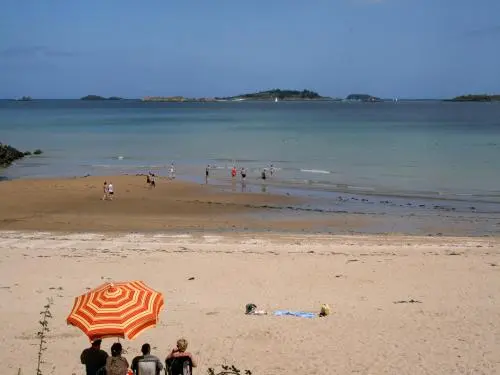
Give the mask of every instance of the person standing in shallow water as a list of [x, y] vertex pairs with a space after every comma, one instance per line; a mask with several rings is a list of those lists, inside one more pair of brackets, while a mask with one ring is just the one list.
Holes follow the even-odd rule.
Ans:
[[173, 163], [172, 161], [170, 168], [169, 175], [170, 173], [170, 179], [175, 179], [175, 168]]
[[206, 184], [208, 184], [208, 180], [209, 176], [210, 165], [207, 165], [206, 169], [205, 170], [205, 180]]
[[83, 350], [80, 357], [81, 363], [85, 365], [86, 369], [86, 375], [96, 375], [99, 369], [103, 368], [106, 364], [106, 359], [108, 358], [108, 354], [103, 350], [100, 349], [102, 339], [97, 339], [92, 342], [91, 347]]

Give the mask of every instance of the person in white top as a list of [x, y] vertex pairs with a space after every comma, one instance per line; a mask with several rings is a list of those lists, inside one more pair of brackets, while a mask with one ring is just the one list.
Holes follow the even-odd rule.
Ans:
[[111, 200], [113, 200], [114, 190], [113, 184], [110, 182], [109, 182], [107, 190], [108, 190], [109, 198]]
[[173, 162], [170, 167], [170, 179], [175, 179], [175, 168]]

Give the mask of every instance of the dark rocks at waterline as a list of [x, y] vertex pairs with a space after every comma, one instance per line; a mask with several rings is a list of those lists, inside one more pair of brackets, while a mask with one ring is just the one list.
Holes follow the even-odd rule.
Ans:
[[0, 143], [0, 167], [7, 167], [15, 161], [31, 154], [35, 155], [39, 155], [43, 153], [43, 151], [39, 149], [36, 150], [32, 153], [28, 151], [22, 152], [11, 146]]
[[16, 160], [23, 158], [25, 156], [24, 153], [14, 148], [9, 145], [4, 145], [0, 143], [0, 166], [7, 166], [9, 165]]

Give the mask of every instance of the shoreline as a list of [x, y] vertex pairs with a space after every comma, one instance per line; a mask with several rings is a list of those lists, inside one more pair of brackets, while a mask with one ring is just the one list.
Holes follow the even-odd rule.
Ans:
[[[458, 207], [464, 206], [471, 207], [481, 206], [480, 211], [486, 211], [500, 214], [500, 191], [487, 191], [461, 190], [451, 191], [431, 189], [420, 189], [410, 190], [399, 187], [394, 188], [348, 183], [338, 183], [321, 179], [319, 176], [328, 176], [335, 173], [330, 171], [317, 169], [277, 168], [274, 176], [270, 176], [265, 180], [260, 179], [260, 172], [263, 168], [268, 170], [269, 166], [259, 167], [251, 164], [256, 161], [247, 161], [250, 165], [248, 169], [247, 185], [263, 191], [281, 195], [288, 190], [298, 191], [302, 195], [312, 195], [320, 197], [327, 195], [334, 198], [341, 196], [355, 196], [361, 199], [368, 198], [387, 200], [405, 200], [404, 204], [412, 202], [446, 204]], [[64, 167], [57, 173], [46, 171], [39, 175], [33, 175], [29, 169], [30, 165], [30, 158], [16, 162], [8, 169], [0, 169], [0, 181], [23, 180], [69, 179], [73, 178], [117, 176], [139, 176], [146, 175], [148, 170], [155, 172], [161, 178], [168, 178], [169, 165], [124, 165], [120, 163], [131, 159], [121, 156], [117, 156], [110, 159], [110, 164], [80, 165], [75, 167], [80, 173], [75, 173], [75, 168]], [[230, 164], [234, 162], [229, 160], [204, 160], [194, 164], [192, 162], [177, 164], [177, 179], [183, 181], [204, 184], [204, 169], [207, 163], [212, 166], [210, 174], [210, 185], [235, 188], [230, 176]], [[34, 161], [36, 167], [48, 156], [44, 154], [44, 158], [37, 157]], [[236, 164], [244, 165], [245, 161], [236, 160]], [[238, 174], [236, 185], [240, 185], [240, 179]], [[301, 178], [294, 174], [300, 172]], [[23, 168], [28, 168], [25, 174]]]
[[[229, 191], [227, 185], [208, 185], [164, 178], [158, 179], [156, 189], [151, 190], [146, 186], [144, 176], [93, 176], [62, 179], [20, 179], [0, 182], [0, 230], [26, 230], [120, 232], [176, 232], [181, 231], [229, 233], [264, 233], [269, 232], [286, 233], [373, 234], [396, 233], [426, 236], [498, 236], [499, 215], [477, 210], [454, 210], [445, 206], [420, 207], [417, 202], [409, 205], [351, 197], [316, 197], [291, 189], [279, 191], [270, 188], [265, 192], [253, 188], [253, 184], [249, 182], [246, 191]], [[117, 194], [113, 202], [100, 202], [102, 183], [105, 179], [114, 181]]]

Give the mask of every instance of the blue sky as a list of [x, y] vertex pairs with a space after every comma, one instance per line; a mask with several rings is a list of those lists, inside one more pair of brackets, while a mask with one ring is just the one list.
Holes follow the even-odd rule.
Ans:
[[107, 96], [140, 97], [148, 95], [221, 96], [272, 88], [308, 88], [330, 96], [344, 96], [350, 93], [365, 93], [385, 97], [448, 97], [466, 93], [500, 93], [500, 0], [251, 0], [171, 0], [132, 1], [128, 0], [49, 0], [4, 0], [0, 12], [0, 99], [28, 95], [38, 98], [76, 98], [91, 93]]

